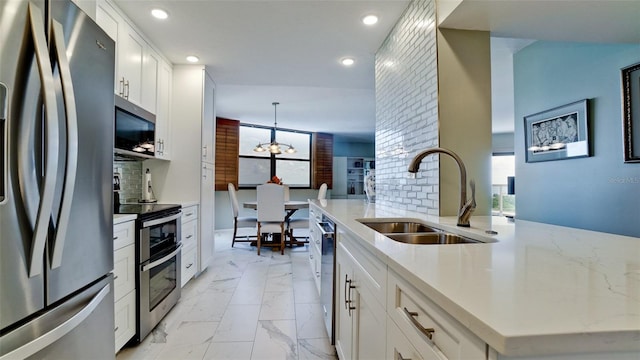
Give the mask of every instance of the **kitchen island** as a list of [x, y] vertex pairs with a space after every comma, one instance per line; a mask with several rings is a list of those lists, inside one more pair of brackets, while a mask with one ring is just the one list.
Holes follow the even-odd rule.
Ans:
[[[512, 357], [536, 358], [549, 355], [578, 354], [575, 358], [637, 359], [640, 355], [640, 239], [636, 238], [518, 220], [511, 222], [499, 217], [471, 216], [471, 228], [456, 227], [456, 217], [435, 217], [355, 200], [310, 200], [312, 208], [317, 208], [335, 222], [340, 243], [340, 231], [384, 264], [389, 275], [382, 283], [391, 286], [392, 275], [406, 282], [487, 345], [485, 358], [492, 359]], [[397, 242], [356, 221], [363, 218], [410, 218], [449, 232], [486, 242], [480, 243], [445, 245], [414, 245]], [[394, 299], [393, 295], [382, 301], [391, 317], [390, 302]], [[394, 325], [391, 320], [386, 320], [387, 326]], [[341, 297], [335, 301], [340, 308]]]

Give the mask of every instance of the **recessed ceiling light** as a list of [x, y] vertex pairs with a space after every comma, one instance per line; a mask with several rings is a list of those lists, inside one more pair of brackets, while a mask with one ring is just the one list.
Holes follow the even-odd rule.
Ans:
[[352, 58], [344, 58], [342, 59], [341, 60], [341, 64], [345, 66], [350, 66], [354, 64], [355, 62], [356, 61]]
[[167, 19], [168, 17], [168, 13], [165, 11], [161, 9], [153, 9], [151, 12], [152, 16], [153, 16], [158, 19]]
[[374, 15], [368, 15], [362, 18], [362, 22], [366, 25], [372, 25], [377, 23], [378, 21], [378, 17]]
[[197, 56], [189, 55], [191, 56], [187, 56], [186, 59], [188, 62], [195, 63], [199, 61], [199, 58]]

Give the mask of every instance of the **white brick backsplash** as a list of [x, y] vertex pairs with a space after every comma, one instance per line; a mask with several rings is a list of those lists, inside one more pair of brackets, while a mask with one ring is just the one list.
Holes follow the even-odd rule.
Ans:
[[376, 78], [376, 172], [377, 202], [396, 208], [413, 210], [438, 215], [438, 188], [439, 176], [438, 156], [431, 156], [423, 160], [420, 171], [414, 179], [409, 179], [407, 169], [411, 158], [421, 150], [438, 145], [438, 85], [435, 16], [435, 0], [415, 0], [409, 6], [376, 54], [375, 74]]

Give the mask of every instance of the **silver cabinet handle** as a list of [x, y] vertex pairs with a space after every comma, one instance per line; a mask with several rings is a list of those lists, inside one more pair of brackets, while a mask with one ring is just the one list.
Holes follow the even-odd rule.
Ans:
[[71, 205], [75, 189], [75, 182], [77, 170], [78, 158], [78, 133], [77, 118], [75, 98], [69, 63], [66, 53], [66, 49], [62, 25], [58, 22], [54, 20], [52, 24], [53, 36], [56, 58], [58, 62], [63, 94], [64, 106], [66, 117], [67, 130], [66, 137], [66, 160], [64, 184], [62, 199], [51, 260], [51, 268], [54, 269], [61, 265], [68, 224], [70, 219]]
[[116, 236], [113, 236], [113, 239], [114, 241], [118, 239], [120, 237]]
[[120, 85], [118, 95], [121, 95], [119, 96], [124, 97], [124, 85], [125, 79], [123, 76], [122, 78], [119, 82]]
[[24, 359], [29, 357], [45, 348], [61, 338], [73, 330], [87, 319], [94, 311], [111, 291], [111, 285], [109, 284], [102, 288], [86, 306], [75, 315], [44, 335], [39, 337], [32, 341], [27, 343], [0, 357], [0, 360], [19, 359]]
[[191, 263], [184, 268], [188, 269], [194, 264], [192, 263]]
[[395, 360], [412, 360], [409, 358], [404, 358], [400, 352], [396, 349], [395, 350]]
[[124, 94], [125, 99], [129, 99], [129, 80], [126, 80], [124, 85], [125, 91], [125, 96]]
[[417, 330], [426, 336], [431, 340], [436, 329], [432, 328], [425, 328], [418, 322], [416, 318], [419, 314], [417, 312], [413, 312], [409, 311], [405, 306], [404, 308], [404, 312], [405, 314], [416, 328]]
[[46, 131], [44, 172], [44, 180], [34, 228], [31, 250], [29, 277], [33, 277], [42, 273], [44, 252], [49, 222], [53, 206], [56, 183], [56, 171], [58, 162], [59, 140], [59, 124], [53, 75], [46, 43], [42, 10], [29, 2], [29, 20], [39, 75], [41, 79], [46, 121], [45, 125]]
[[186, 239], [189, 239], [193, 237], [193, 235], [190, 235], [186, 236]]
[[119, 329], [119, 327], [115, 327], [114, 332], [117, 332]]

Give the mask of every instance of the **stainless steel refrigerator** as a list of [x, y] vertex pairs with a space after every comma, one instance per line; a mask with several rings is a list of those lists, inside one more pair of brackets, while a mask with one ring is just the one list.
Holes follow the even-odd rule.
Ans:
[[112, 182], [114, 100], [114, 42], [85, 14], [68, 0], [0, 0], [0, 133], [2, 178], [0, 184], [0, 359], [114, 359], [113, 265]]

